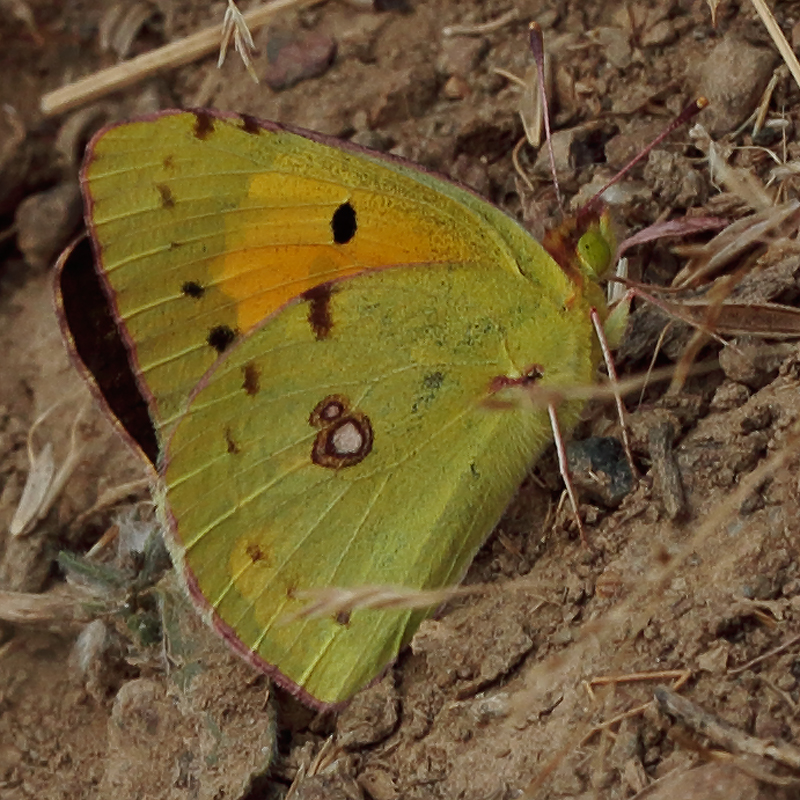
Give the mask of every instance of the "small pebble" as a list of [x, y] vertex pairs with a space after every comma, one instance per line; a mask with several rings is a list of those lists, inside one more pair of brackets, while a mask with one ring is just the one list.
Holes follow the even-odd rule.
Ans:
[[785, 351], [772, 345], [766, 345], [762, 342], [751, 338], [743, 337], [732, 341], [724, 347], [719, 356], [719, 363], [726, 377], [753, 390], [761, 389], [777, 377], [781, 364], [791, 350]]
[[35, 269], [46, 269], [53, 265], [59, 253], [75, 233], [80, 222], [82, 214], [82, 202], [77, 181], [66, 181], [50, 189], [31, 195], [21, 202], [16, 212], [15, 223], [17, 230], [17, 245], [29, 266]]
[[735, 130], [754, 110], [771, 76], [778, 57], [777, 53], [765, 48], [756, 47], [734, 36], [728, 35], [711, 51], [702, 67], [698, 85], [698, 92], [706, 97], [711, 102], [703, 115], [703, 126], [715, 137], [720, 137]]
[[275, 91], [281, 91], [290, 88], [304, 80], [322, 75], [328, 70], [335, 61], [337, 50], [337, 43], [332, 37], [318, 33], [312, 33], [300, 40], [288, 39], [278, 33], [271, 36], [267, 46], [269, 65], [263, 77], [266, 83]]
[[342, 748], [354, 749], [376, 744], [390, 735], [399, 722], [399, 698], [391, 672], [381, 681], [358, 693], [351, 702], [340, 714], [337, 719], [337, 742]]
[[444, 39], [437, 62], [438, 69], [445, 75], [465, 78], [471, 75], [489, 51], [489, 42], [484, 38], [453, 37]]

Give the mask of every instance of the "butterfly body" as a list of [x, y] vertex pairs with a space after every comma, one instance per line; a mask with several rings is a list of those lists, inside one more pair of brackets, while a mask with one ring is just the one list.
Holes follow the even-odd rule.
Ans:
[[[376, 677], [410, 638], [425, 612], [362, 608], [334, 616], [298, 617], [312, 590], [373, 584], [425, 589], [457, 583], [551, 435], [545, 407], [532, 400], [538, 387], [556, 389], [591, 383], [600, 357], [590, 318], [590, 309], [606, 312], [595, 282], [574, 279], [512, 220], [467, 190], [409, 165], [253, 120], [192, 112], [173, 112], [107, 130], [93, 144], [84, 177], [90, 227], [101, 273], [154, 424], [161, 451], [157, 494], [174, 560], [202, 612], [242, 655], [316, 706], [337, 705]], [[576, 423], [582, 403], [569, 399], [557, 407], [563, 428]]]

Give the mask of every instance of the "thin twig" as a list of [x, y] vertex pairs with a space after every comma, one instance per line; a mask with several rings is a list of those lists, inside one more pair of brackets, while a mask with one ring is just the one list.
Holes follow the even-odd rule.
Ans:
[[663, 686], [658, 686], [654, 693], [657, 704], [662, 712], [671, 716], [690, 729], [706, 737], [715, 744], [734, 754], [754, 755], [760, 758], [767, 758], [796, 770], [800, 769], [800, 749], [783, 742], [772, 740], [764, 740], [748, 735], [737, 728]]
[[[177, 41], [81, 79], [44, 95], [40, 103], [41, 111], [47, 116], [61, 113], [98, 99], [110, 93], [131, 86], [156, 73], [187, 64], [211, 52], [221, 45], [221, 26], [214, 25]], [[309, 5], [319, 0], [273, 0], [273, 2], [243, 15], [249, 29], [253, 31], [263, 26], [277, 13], [289, 8]]]
[[[595, 697], [593, 686], [610, 685], [616, 686], [621, 683], [629, 683], [670, 678], [674, 679], [672, 690], [676, 691], [684, 685], [691, 677], [691, 670], [666, 670], [630, 673], [616, 676], [599, 676], [584, 684], [586, 691], [594, 701]], [[596, 734], [609, 729], [626, 719], [640, 715], [653, 705], [653, 700], [623, 712], [618, 715], [595, 726], [581, 739], [580, 746], [586, 745]]]
[[44, 593], [32, 593], [9, 591], [0, 591], [0, 620], [18, 625], [40, 625], [49, 626], [55, 623], [86, 622], [89, 618], [84, 609], [86, 594], [72, 587], [61, 587]]
[[751, 0], [754, 6], [780, 54], [793, 76], [798, 85], [800, 86], [800, 64], [797, 58], [782, 32], [770, 10], [764, 0]]
[[796, 635], [780, 645], [754, 658], [741, 666], [727, 670], [727, 675], [735, 675], [751, 668], [761, 662], [775, 655], [779, 654], [800, 641], [800, 635]]
[[492, 20], [479, 24], [459, 24], [448, 26], [443, 29], [443, 35], [448, 37], [461, 35], [465, 36], [476, 35], [481, 35], [495, 31], [516, 20], [518, 16], [517, 8], [513, 8]]

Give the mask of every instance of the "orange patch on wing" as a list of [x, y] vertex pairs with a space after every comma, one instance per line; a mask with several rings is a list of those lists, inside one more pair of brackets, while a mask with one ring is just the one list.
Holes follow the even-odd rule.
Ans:
[[331, 246], [318, 246], [275, 245], [238, 250], [227, 254], [217, 262], [214, 277], [224, 293], [237, 302], [237, 326], [240, 331], [245, 332], [295, 297], [327, 280], [353, 275], [363, 270], [361, 265], [353, 266], [352, 260], [339, 253]]
[[[333, 184], [322, 180], [278, 173], [269, 173], [251, 178], [248, 192], [234, 213], [226, 215], [226, 251], [211, 266], [213, 280], [225, 294], [236, 302], [238, 330], [244, 333], [289, 301], [321, 283], [354, 275], [366, 269], [404, 264], [462, 262], [474, 256], [470, 243], [455, 235], [446, 220], [425, 217], [413, 200]], [[333, 217], [343, 204], [353, 209], [356, 222], [353, 237], [341, 245], [334, 242]]]

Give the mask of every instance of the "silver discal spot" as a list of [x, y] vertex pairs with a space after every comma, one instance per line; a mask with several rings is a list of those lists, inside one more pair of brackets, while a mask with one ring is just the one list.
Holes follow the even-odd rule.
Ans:
[[337, 455], [344, 456], [352, 455], [357, 453], [363, 448], [364, 442], [363, 432], [355, 422], [347, 419], [343, 424], [336, 428], [330, 438], [330, 444], [331, 448]]
[[350, 409], [350, 400], [340, 395], [330, 395], [320, 402], [310, 414], [309, 423], [312, 427], [320, 428], [312, 447], [312, 461], [319, 466], [331, 469], [337, 469], [355, 465], [364, 459], [372, 450], [373, 432], [369, 418], [361, 412]]

